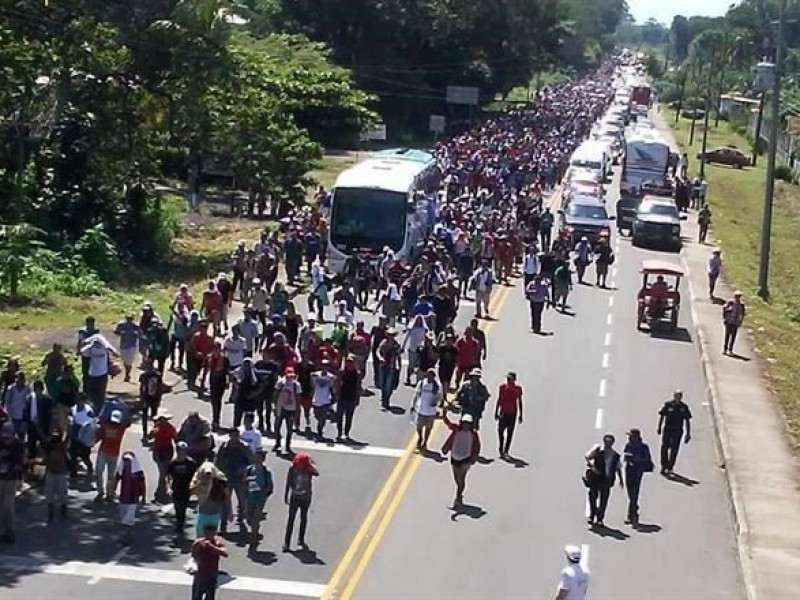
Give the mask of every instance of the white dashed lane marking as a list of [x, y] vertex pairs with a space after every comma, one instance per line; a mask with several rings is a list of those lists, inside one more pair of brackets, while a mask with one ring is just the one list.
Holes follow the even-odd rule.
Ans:
[[603, 425], [603, 421], [604, 413], [603, 409], [599, 408], [598, 408], [596, 412], [595, 425], [595, 429], [601, 429]]

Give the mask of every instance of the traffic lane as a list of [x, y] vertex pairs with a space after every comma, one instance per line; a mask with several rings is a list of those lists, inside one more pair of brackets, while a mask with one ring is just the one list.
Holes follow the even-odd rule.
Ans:
[[[639, 267], [642, 260], [650, 258], [668, 259], [680, 264], [678, 256], [634, 248], [621, 239], [615, 279], [619, 290], [612, 310], [613, 319], [608, 376], [608, 394], [603, 403], [604, 419], [603, 430], [616, 434], [618, 451], [624, 447], [626, 431], [632, 427], [640, 428], [656, 463], [656, 472], [645, 476], [640, 502], [642, 524], [638, 531], [623, 525], [627, 503], [625, 491], [617, 487], [612, 493], [606, 525], [620, 531], [612, 537], [592, 536], [592, 588], [600, 598], [610, 597], [625, 598], [643, 597], [670, 599], [680, 597], [704, 599], [742, 597], [735, 542], [723, 477], [718, 465], [713, 429], [705, 406], [704, 383], [698, 350], [693, 343], [688, 291], [684, 282], [681, 289], [683, 302], [677, 334], [652, 334], [636, 331], [637, 293], [641, 285]], [[691, 442], [681, 447], [675, 472], [681, 475], [670, 481], [658, 475], [660, 440], [656, 434], [659, 408], [676, 387], [682, 389], [694, 415]]]
[[[115, 574], [126, 579], [101, 578], [95, 582], [89, 577], [52, 575], [45, 573], [11, 573], [0, 566], [0, 574], [5, 581], [0, 581], [0, 587], [4, 600], [48, 600], [54, 598], [69, 600], [100, 599], [114, 598], [118, 600], [174, 600], [190, 597], [191, 578], [182, 570], [151, 574], [153, 579], [160, 575], [163, 579], [182, 582], [169, 584], [156, 582], [152, 580], [135, 580], [137, 572]], [[292, 588], [292, 582], [266, 582], [238, 581], [227, 584], [227, 577], [223, 574], [221, 578], [223, 586], [218, 589], [217, 596], [229, 600], [294, 600], [319, 597], [314, 588], [310, 588], [314, 595], [304, 592], [304, 588]], [[269, 589], [283, 589], [293, 593], [273, 592]], [[226, 559], [222, 558], [221, 569], [226, 570]], [[238, 589], [230, 588], [238, 585]]]
[[[482, 455], [493, 462], [474, 466], [469, 475], [465, 498], [468, 507], [458, 514], [452, 510], [454, 490], [449, 463], [423, 460], [360, 583], [354, 596], [360, 600], [448, 598], [537, 598], [550, 596], [563, 563], [562, 547], [567, 543], [586, 543], [590, 539], [584, 524], [585, 490], [580, 479], [584, 469], [583, 454], [596, 439], [594, 419], [602, 346], [602, 301], [608, 292], [589, 286], [577, 286], [570, 301], [577, 315], [572, 317], [547, 311], [543, 327], [554, 335], [539, 336], [529, 333], [528, 306], [519, 289], [510, 297], [491, 335], [495, 349], [483, 372], [493, 397], [482, 426]], [[497, 389], [508, 370], [515, 370], [525, 391], [525, 419], [516, 431], [509, 462], [498, 460], [496, 426], [491, 417]], [[413, 578], [397, 565], [408, 564], [409, 550], [413, 555]], [[441, 429], [435, 446], [445, 439]]]
[[[332, 567], [344, 551], [358, 527], [360, 515], [365, 514], [383, 481], [398, 459], [365, 455], [361, 456], [311, 451], [321, 474], [314, 482], [314, 498], [309, 512], [307, 540], [310, 547], [308, 551], [281, 552], [288, 511], [282, 497], [290, 460], [270, 456], [266, 464], [273, 473], [275, 492], [265, 507], [267, 515], [261, 529], [263, 538], [255, 555], [247, 556], [247, 540], [233, 523], [227, 536], [232, 557], [225, 561], [231, 573], [241, 576], [281, 578], [285, 580], [323, 584], [330, 578]], [[119, 532], [115, 505], [92, 502], [93, 492], [84, 492], [71, 498], [69, 519], [58, 519], [51, 525], [45, 524], [46, 505], [38, 496], [31, 499], [18, 514], [17, 544], [0, 550], [0, 554], [37, 558], [46, 562], [62, 562], [77, 560], [102, 564], [121, 550], [117, 543]], [[148, 504], [139, 512], [134, 544], [119, 560], [119, 564], [151, 566], [155, 568], [180, 570], [193, 535], [193, 511], [188, 514], [187, 540], [175, 544], [173, 514], [168, 506]], [[299, 516], [291, 543], [295, 550]], [[404, 427], [407, 433], [410, 425]]]

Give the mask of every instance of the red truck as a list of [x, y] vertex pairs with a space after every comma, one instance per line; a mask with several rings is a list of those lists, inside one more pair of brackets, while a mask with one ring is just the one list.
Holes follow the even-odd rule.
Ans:
[[651, 88], [647, 85], [637, 85], [632, 88], [631, 97], [631, 101], [633, 105], [647, 106], [649, 107], [651, 99]]

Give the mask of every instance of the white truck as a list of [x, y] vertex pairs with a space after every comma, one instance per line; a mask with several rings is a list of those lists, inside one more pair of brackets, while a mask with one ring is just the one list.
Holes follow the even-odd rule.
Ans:
[[626, 137], [626, 147], [620, 189], [623, 194], [639, 195], [643, 184], [650, 182], [662, 182], [666, 179], [670, 158], [670, 147], [666, 140], [655, 130], [640, 130]]

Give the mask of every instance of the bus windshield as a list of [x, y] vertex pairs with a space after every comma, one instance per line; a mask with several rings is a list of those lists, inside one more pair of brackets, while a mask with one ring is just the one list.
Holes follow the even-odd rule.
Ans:
[[398, 252], [405, 242], [408, 198], [404, 193], [376, 189], [354, 188], [336, 188], [333, 195], [330, 234], [330, 243], [341, 251], [366, 250], [379, 253], [385, 245]]

